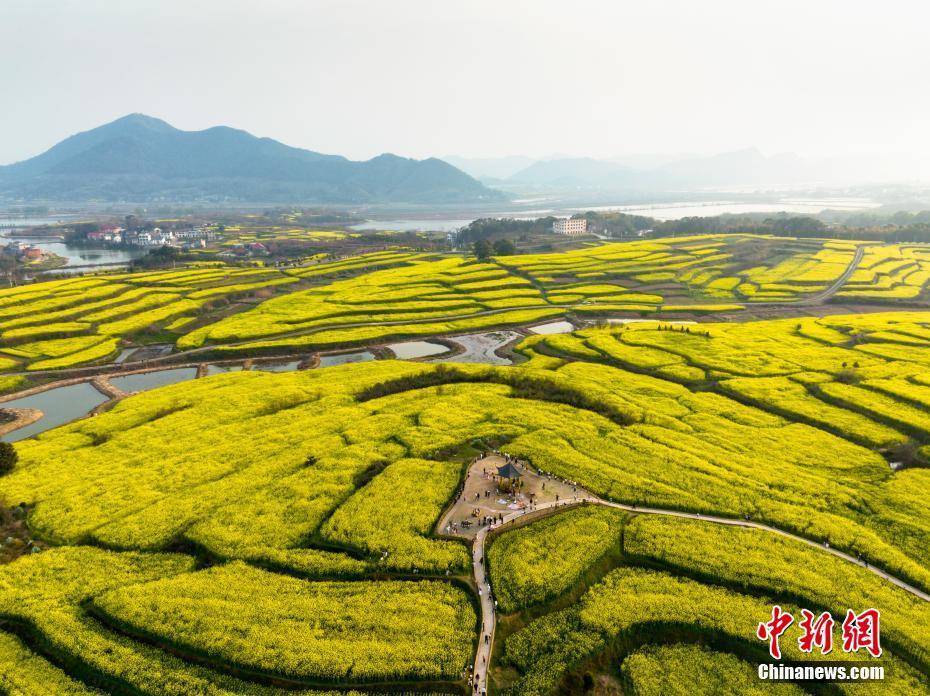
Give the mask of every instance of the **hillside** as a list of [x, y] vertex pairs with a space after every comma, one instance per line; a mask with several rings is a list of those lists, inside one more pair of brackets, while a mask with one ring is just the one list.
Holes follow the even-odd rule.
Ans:
[[503, 195], [486, 187], [454, 167], [434, 157], [420, 161], [386, 153], [365, 162], [291, 147], [269, 138], [259, 138], [241, 130], [221, 126], [199, 131], [182, 131], [161, 120], [134, 113], [100, 127], [71, 136], [38, 156], [0, 168], [0, 198], [37, 200], [104, 201], [197, 200], [308, 203], [404, 202], [409, 203], [461, 203], [503, 199]]

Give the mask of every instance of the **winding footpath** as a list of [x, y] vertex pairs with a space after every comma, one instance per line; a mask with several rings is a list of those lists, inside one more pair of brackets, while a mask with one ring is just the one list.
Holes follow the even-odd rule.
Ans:
[[853, 258], [849, 265], [840, 277], [830, 286], [821, 292], [796, 302], [802, 304], [819, 304], [827, 301], [845, 284], [858, 267], [864, 254], [865, 249], [865, 245], [858, 245]]
[[[806, 544], [865, 569], [925, 602], [930, 602], [929, 594], [874, 566], [869, 565], [846, 553], [780, 529], [758, 522], [664, 509], [633, 506], [604, 500], [590, 494], [584, 494], [556, 502], [539, 503], [530, 510], [521, 510], [505, 515], [503, 521], [480, 529], [474, 540], [472, 552], [474, 581], [481, 592], [480, 597], [482, 628], [474, 664], [473, 685], [475, 694], [481, 696], [487, 693], [487, 675], [493, 649], [496, 624], [496, 613], [490, 583], [487, 577], [485, 560], [485, 542], [489, 532], [512, 526], [524, 519], [538, 519], [563, 508], [569, 508], [584, 504], [600, 505], [637, 514], [663, 515], [737, 527], [757, 529], [775, 534]], [[534, 475], [529, 470], [525, 470], [527, 474]]]

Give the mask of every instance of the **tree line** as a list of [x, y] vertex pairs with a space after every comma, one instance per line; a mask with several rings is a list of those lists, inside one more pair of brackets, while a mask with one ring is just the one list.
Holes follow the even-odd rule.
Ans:
[[[873, 213], [853, 213], [837, 218], [830, 214], [817, 217], [784, 213], [766, 216], [760, 214], [738, 215], [730, 214], [708, 217], [687, 217], [675, 220], [661, 221], [651, 217], [615, 212], [600, 212], [588, 211], [571, 217], [587, 219], [589, 232], [612, 239], [648, 238], [708, 234], [754, 234], [793, 237], [930, 243], [930, 210], [916, 213], [901, 212], [886, 216]], [[548, 216], [534, 219], [486, 218], [475, 220], [456, 234], [456, 246], [470, 248], [480, 258], [511, 253], [510, 248], [541, 235], [551, 234], [555, 217]], [[494, 246], [505, 241], [510, 242], [503, 251]]]

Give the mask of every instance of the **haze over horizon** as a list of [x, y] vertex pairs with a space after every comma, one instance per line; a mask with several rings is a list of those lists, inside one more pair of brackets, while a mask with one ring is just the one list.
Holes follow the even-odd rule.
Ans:
[[788, 152], [814, 158], [840, 155], [901, 153], [930, 161], [930, 95], [919, 88], [930, 65], [929, 52], [919, 51], [930, 10], [901, 1], [866, 7], [826, 0], [810, 4], [791, 0], [766, 9], [730, 0], [696, 4], [670, 0], [632, 7], [581, 0], [568, 6], [549, 0], [444, 4], [407, 0], [389, 4], [342, 0], [267, 0], [260, 7], [241, 1], [187, 3], [145, 0], [124, 7], [105, 0], [35, 2], [8, 0], [0, 14], [0, 61], [5, 67], [5, 91], [14, 101], [1, 112], [0, 164], [31, 158], [65, 137], [134, 112], [150, 114], [188, 131], [224, 124], [299, 147], [364, 160], [386, 151], [419, 158], [434, 156], [496, 157], [512, 155], [612, 158], [639, 154], [711, 154], [755, 147], [769, 155]]

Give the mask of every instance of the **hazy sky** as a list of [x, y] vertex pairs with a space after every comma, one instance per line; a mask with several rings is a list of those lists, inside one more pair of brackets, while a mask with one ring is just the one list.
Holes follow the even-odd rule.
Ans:
[[68, 135], [136, 111], [158, 116], [185, 130], [225, 124], [310, 149], [364, 159], [387, 150], [408, 156], [546, 154], [609, 156], [637, 153], [706, 153], [755, 146], [770, 154], [789, 150], [808, 155], [887, 151], [930, 153], [930, 50], [927, 46], [930, 7], [924, 2], [833, 0], [705, 0], [701, 2], [652, 0], [315, 0], [0, 0], [0, 164], [34, 155]]

